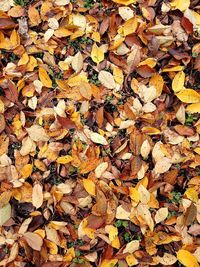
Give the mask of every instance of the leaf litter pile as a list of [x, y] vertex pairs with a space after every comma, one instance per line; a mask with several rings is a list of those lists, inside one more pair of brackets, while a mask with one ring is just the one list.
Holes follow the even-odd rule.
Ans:
[[175, 0], [171, 1], [149, 0], [46, 0], [41, 1], [13, 0], [0, 0], [0, 61], [1, 65], [0, 80], [0, 266], [19, 267], [80, 267], [175, 266], [198, 267], [200, 262], [200, 140], [200, 4], [198, 0]]

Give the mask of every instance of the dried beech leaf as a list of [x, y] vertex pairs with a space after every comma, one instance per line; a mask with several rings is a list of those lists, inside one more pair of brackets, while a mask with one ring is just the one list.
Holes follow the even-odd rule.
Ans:
[[40, 251], [42, 246], [43, 242], [42, 238], [37, 234], [31, 232], [27, 232], [23, 235], [25, 239], [28, 244], [33, 250]]
[[36, 207], [36, 209], [37, 209], [42, 206], [43, 202], [43, 190], [41, 185], [39, 184], [35, 184], [33, 187], [32, 198], [32, 202], [34, 207]]

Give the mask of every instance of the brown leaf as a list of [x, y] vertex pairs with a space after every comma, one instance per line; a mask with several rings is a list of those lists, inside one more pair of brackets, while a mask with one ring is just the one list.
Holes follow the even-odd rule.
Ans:
[[99, 127], [100, 128], [102, 128], [104, 120], [104, 107], [101, 107], [97, 110], [96, 115], [96, 120]]
[[8, 88], [4, 89], [6, 98], [10, 100], [12, 102], [16, 103], [18, 99], [18, 93], [17, 88], [16, 88], [14, 83], [9, 80], [7, 82], [7, 87]]
[[102, 22], [100, 26], [99, 32], [101, 36], [102, 35], [108, 30], [110, 19], [109, 21], [109, 17], [105, 17]]
[[193, 129], [188, 126], [180, 125], [175, 125], [174, 128], [179, 135], [186, 136], [193, 136], [195, 133]]
[[0, 17], [0, 29], [13, 29], [16, 25], [11, 18], [7, 17], [3, 18], [4, 17]]
[[173, 169], [175, 170], [171, 170], [164, 174], [164, 181], [172, 185], [173, 185], [177, 182], [176, 181], [179, 171], [178, 169]]
[[141, 168], [142, 164], [142, 162], [141, 157], [137, 156], [136, 156], [132, 159], [131, 164], [131, 177], [135, 177], [134, 178], [138, 175], [137, 174]]
[[0, 115], [0, 132], [1, 134], [3, 130], [4, 131], [6, 125], [4, 116], [1, 114]]
[[97, 216], [102, 216], [106, 214], [107, 208], [107, 200], [104, 194], [101, 190], [97, 188], [96, 197], [96, 203], [92, 208], [92, 214], [93, 214]]
[[76, 128], [76, 125], [75, 124], [71, 119], [67, 118], [61, 117], [57, 115], [57, 119], [59, 123], [60, 123], [62, 127], [68, 129], [72, 129]]
[[196, 206], [192, 203], [187, 209], [187, 210], [184, 217], [184, 225], [188, 226], [189, 225], [193, 223], [196, 217], [197, 211], [197, 210]]
[[183, 16], [181, 20], [181, 25], [187, 33], [188, 34], [193, 34], [193, 25], [189, 20], [188, 18], [187, 20], [187, 18]]

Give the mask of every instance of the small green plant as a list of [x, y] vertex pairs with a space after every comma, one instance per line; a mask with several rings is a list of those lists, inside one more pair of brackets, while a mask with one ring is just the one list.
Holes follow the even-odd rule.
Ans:
[[77, 3], [77, 0], [70, 0], [71, 3], [74, 4], [72, 3]]
[[99, 86], [101, 84], [98, 78], [98, 74], [96, 73], [95, 72], [89, 80], [91, 84], [92, 83], [97, 86]]
[[124, 235], [124, 239], [127, 243], [128, 242], [132, 241], [132, 237], [131, 236], [127, 231]]
[[28, 5], [29, 1], [27, 0], [15, 0], [13, 1], [15, 5], [24, 6]]
[[99, 3], [99, 7], [102, 8], [103, 6], [100, 0], [84, 0], [84, 5], [83, 6], [88, 9], [92, 8], [93, 7], [95, 3]]
[[92, 39], [91, 39], [88, 37], [80, 37], [76, 39], [77, 40], [71, 41], [68, 37], [67, 41], [70, 46], [74, 49], [75, 53], [79, 52], [77, 51], [82, 51], [84, 46], [82, 45], [88, 45], [93, 43]]
[[177, 212], [175, 211], [170, 211], [168, 214], [167, 220], [168, 219], [172, 217], [177, 216]]
[[114, 225], [118, 228], [121, 227], [122, 227], [126, 228], [128, 225], [128, 221], [124, 220], [117, 220]]
[[19, 150], [21, 147], [21, 143], [17, 142], [15, 143], [14, 143], [10, 146], [14, 149], [15, 149]]
[[172, 196], [171, 201], [175, 204], [180, 204], [182, 195], [180, 192], [176, 191], [172, 191], [171, 194], [171, 198]]
[[187, 114], [186, 121], [185, 119], [185, 124], [188, 126], [192, 126], [194, 121], [198, 120], [197, 119], [193, 114]]

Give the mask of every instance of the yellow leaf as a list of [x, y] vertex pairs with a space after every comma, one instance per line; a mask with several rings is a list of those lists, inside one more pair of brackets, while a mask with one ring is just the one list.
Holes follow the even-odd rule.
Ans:
[[179, 92], [180, 91], [184, 88], [185, 74], [182, 70], [181, 72], [178, 72], [175, 76], [172, 82], [172, 88], [175, 93]]
[[182, 264], [187, 267], [199, 267], [199, 265], [197, 261], [197, 260], [194, 255], [192, 255], [189, 251], [182, 249], [180, 249], [177, 254], [177, 257], [181, 264]]
[[51, 88], [52, 86], [52, 82], [50, 78], [45, 69], [40, 67], [39, 70], [39, 76], [40, 80], [45, 87]]
[[156, 128], [152, 127], [148, 127], [146, 126], [142, 128], [142, 132], [148, 135], [154, 135], [161, 134], [160, 130]]
[[129, 194], [132, 200], [137, 203], [140, 201], [140, 196], [136, 188], [130, 187], [129, 190]]
[[115, 249], [119, 249], [121, 245], [120, 244], [119, 238], [117, 235], [111, 243], [112, 247], [117, 248]]
[[56, 255], [58, 253], [58, 249], [57, 245], [53, 242], [48, 240], [45, 240], [45, 243], [46, 245], [49, 249], [49, 253], [52, 255]]
[[102, 49], [95, 44], [97, 43], [94, 43], [92, 47], [91, 56], [92, 60], [96, 63], [98, 64], [102, 61], [104, 60], [104, 53]]
[[80, 86], [82, 82], [88, 82], [87, 77], [85, 75], [81, 74], [77, 75], [73, 77], [70, 77], [67, 82], [67, 86], [68, 85], [71, 87], [76, 86]]
[[119, 28], [118, 33], [123, 35], [124, 36], [130, 35], [131, 34], [135, 32], [138, 26], [138, 21], [136, 17], [134, 17], [128, 20], [123, 24], [121, 28]]
[[181, 0], [174, 0], [170, 3], [173, 8], [178, 9], [181, 11], [184, 11], [189, 8], [190, 4], [190, 0], [183, 0], [185, 1]]
[[187, 103], [199, 103], [200, 101], [200, 94], [195, 91], [196, 90], [190, 89], [184, 89], [182, 90], [178, 93], [176, 95], [182, 102]]
[[66, 164], [72, 161], [73, 159], [73, 157], [69, 155], [65, 155], [65, 156], [58, 157], [56, 161], [57, 163], [62, 164]]
[[95, 184], [92, 180], [88, 179], [83, 179], [83, 185], [85, 189], [90, 195], [95, 196], [96, 195], [95, 188]]
[[91, 38], [92, 39], [96, 42], [100, 42], [100, 33], [98, 32], [93, 32]]
[[120, 68], [116, 67], [114, 67], [113, 72], [113, 74], [115, 82], [121, 85], [123, 84], [124, 78], [123, 72]]
[[146, 65], [152, 68], [154, 68], [156, 66], [157, 62], [157, 60], [153, 58], [147, 58], [147, 59], [141, 62], [140, 62], [138, 66], [142, 66]]
[[182, 71], [184, 68], [184, 66], [175, 66], [177, 67], [165, 68], [161, 71], [163, 72], [175, 72]]
[[33, 167], [32, 164], [27, 164], [20, 170], [21, 178], [25, 179], [29, 177], [31, 175]]
[[198, 200], [198, 191], [194, 188], [196, 187], [191, 187], [193, 188], [188, 188], [185, 192], [185, 196], [186, 194], [187, 198], [196, 203]]
[[122, 4], [127, 6], [128, 5], [136, 3], [136, 0], [111, 0], [114, 2], [118, 4]]
[[15, 30], [13, 30], [10, 37], [10, 41], [13, 47], [14, 48], [19, 45], [20, 45], [20, 37], [17, 31]]
[[73, 247], [72, 247], [68, 249], [64, 257], [64, 260], [68, 262], [72, 261], [73, 258], [75, 258], [75, 251]]
[[113, 267], [117, 264], [118, 260], [119, 259], [104, 259], [101, 264], [100, 267]]
[[193, 113], [200, 113], [200, 103], [193, 103], [195, 104], [188, 105], [186, 109], [188, 112]]
[[135, 258], [133, 254], [130, 254], [126, 256], [126, 261], [128, 265], [128, 266], [132, 266], [137, 264], [138, 262], [136, 258]]
[[112, 241], [118, 236], [118, 228], [113, 226], [114, 225], [107, 225], [105, 228], [106, 232], [109, 233], [109, 240]]
[[37, 63], [37, 59], [36, 61], [35, 57], [31, 56], [29, 57], [29, 61], [27, 65], [26, 71], [29, 72], [33, 71], [34, 69], [38, 64]]
[[28, 63], [29, 59], [29, 57], [27, 53], [24, 53], [18, 62], [18, 66], [24, 65]]

